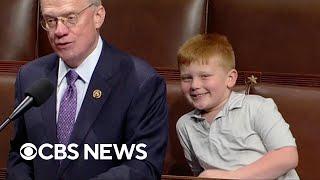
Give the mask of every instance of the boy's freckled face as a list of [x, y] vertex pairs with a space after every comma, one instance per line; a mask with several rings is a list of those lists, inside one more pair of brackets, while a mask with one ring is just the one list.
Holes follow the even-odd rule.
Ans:
[[228, 73], [218, 62], [217, 57], [209, 58], [208, 64], [192, 63], [188, 66], [183, 65], [180, 67], [181, 81], [181, 88], [188, 101], [197, 109], [202, 110], [209, 112], [225, 102], [225, 100], [229, 97], [230, 91], [228, 87]]

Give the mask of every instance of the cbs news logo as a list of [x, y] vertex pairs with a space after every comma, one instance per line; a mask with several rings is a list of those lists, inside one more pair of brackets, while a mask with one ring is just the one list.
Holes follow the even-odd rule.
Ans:
[[[94, 158], [96, 160], [113, 160], [111, 159], [116, 158], [119, 160], [124, 158], [128, 160], [132, 159], [133, 155], [135, 154], [134, 158], [139, 160], [143, 160], [147, 158], [147, 153], [144, 149], [148, 146], [142, 142], [138, 144], [132, 144], [129, 148], [126, 144], [122, 144], [119, 148], [117, 144], [95, 144], [93, 149], [88, 144], [84, 144], [83, 153], [83, 157], [86, 161], [90, 158]], [[38, 149], [34, 144], [30, 143], [26, 143], [21, 146], [20, 150], [20, 154], [23, 159], [28, 160], [33, 160], [38, 155], [41, 159], [48, 160], [53, 159], [58, 160], [62, 160], [66, 159], [75, 160], [79, 158], [79, 152], [77, 151], [78, 145], [74, 143], [68, 145], [60, 144], [55, 144], [53, 145], [48, 143], [42, 144]], [[48, 154], [48, 150], [51, 152], [53, 149], [53, 154]], [[115, 155], [117, 157], [114, 157], [111, 155]]]

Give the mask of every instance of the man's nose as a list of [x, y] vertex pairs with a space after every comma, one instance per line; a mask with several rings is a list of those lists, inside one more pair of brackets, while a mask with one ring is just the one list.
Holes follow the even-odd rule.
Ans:
[[66, 35], [67, 33], [68, 35], [69, 29], [62, 21], [63, 20], [59, 20], [58, 19], [57, 24], [55, 31], [54, 30], [55, 36], [60, 37], [62, 37]]

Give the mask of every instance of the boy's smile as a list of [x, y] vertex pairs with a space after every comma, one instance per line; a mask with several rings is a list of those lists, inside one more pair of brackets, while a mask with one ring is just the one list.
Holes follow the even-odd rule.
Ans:
[[207, 93], [195, 93], [197, 94], [193, 93], [190, 93], [191, 98], [196, 101], [197, 100], [202, 98], [206, 95], [209, 95], [209, 92], [205, 92]]

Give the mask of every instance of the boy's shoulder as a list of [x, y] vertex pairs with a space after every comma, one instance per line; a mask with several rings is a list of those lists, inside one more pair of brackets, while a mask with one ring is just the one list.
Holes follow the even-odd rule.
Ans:
[[267, 111], [265, 112], [270, 112], [270, 113], [277, 109], [277, 107], [275, 103], [272, 98], [268, 98], [258, 95], [246, 95], [242, 93], [234, 92], [230, 95], [226, 109], [229, 111], [234, 111], [232, 110], [237, 109], [236, 113], [243, 113], [248, 114], [252, 117], [254, 117], [257, 113]]
[[247, 114], [249, 118], [250, 117], [249, 121], [251, 122], [255, 122], [257, 119], [261, 122], [259, 119], [261, 119], [261, 116], [268, 116], [275, 113], [278, 113], [278, 108], [276, 104], [272, 98], [265, 97], [258, 95], [245, 95], [243, 99], [241, 107], [237, 113], [243, 114]]
[[274, 106], [275, 104], [272, 98], [268, 98], [258, 95], [246, 95], [244, 99], [244, 105], [249, 106], [251, 110], [253, 108], [257, 109], [262, 106], [268, 106], [270, 105]]
[[266, 99], [266, 98], [259, 95], [249, 94], [251, 95], [245, 95], [244, 102], [244, 103], [252, 105], [255, 105], [263, 103]]
[[274, 101], [270, 98], [266, 98], [262, 96], [258, 95], [250, 94], [251, 95], [246, 95], [243, 93], [232, 91], [231, 96], [230, 94], [229, 99], [227, 105], [230, 108], [228, 109], [232, 109], [235, 107], [246, 107], [251, 109], [252, 108], [257, 108], [261, 105], [267, 103], [265, 102]]

